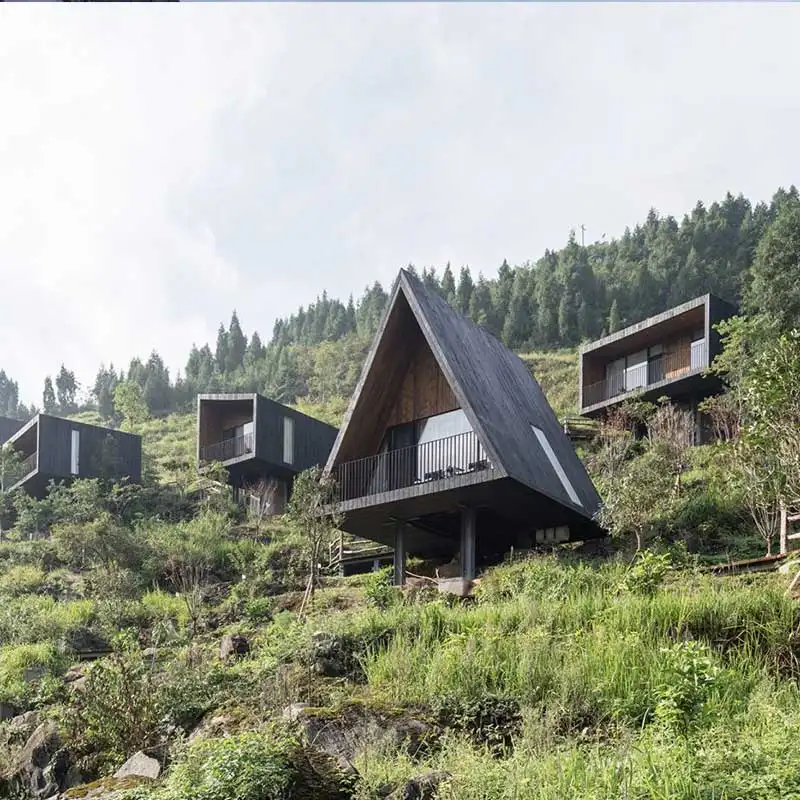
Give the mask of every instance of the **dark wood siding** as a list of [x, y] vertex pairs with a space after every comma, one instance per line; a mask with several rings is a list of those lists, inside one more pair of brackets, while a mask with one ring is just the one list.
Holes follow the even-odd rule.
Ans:
[[79, 455], [79, 478], [104, 478], [115, 480], [127, 477], [136, 482], [141, 481], [141, 437], [132, 434], [45, 415], [39, 415], [39, 451], [38, 468], [40, 474], [57, 479], [73, 477], [71, 473], [72, 430], [78, 430], [80, 434]]
[[[256, 446], [256, 458], [269, 463], [299, 472], [316, 465], [324, 465], [337, 434], [337, 429], [320, 421], [259, 395], [257, 399], [255, 428]], [[294, 458], [291, 464], [284, 462], [284, 421], [287, 417], [294, 420]]]

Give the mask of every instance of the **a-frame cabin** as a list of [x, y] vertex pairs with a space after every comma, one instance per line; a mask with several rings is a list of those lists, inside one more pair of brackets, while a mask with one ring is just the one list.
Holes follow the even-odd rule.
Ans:
[[593, 519], [601, 500], [541, 389], [522, 360], [495, 338], [461, 315], [408, 271], [401, 271], [325, 469], [336, 478], [344, 530], [355, 535], [395, 547], [395, 581], [404, 582], [406, 555], [435, 559], [458, 556], [463, 577], [473, 579], [477, 565], [494, 562], [511, 548], [592, 538], [603, 534]]

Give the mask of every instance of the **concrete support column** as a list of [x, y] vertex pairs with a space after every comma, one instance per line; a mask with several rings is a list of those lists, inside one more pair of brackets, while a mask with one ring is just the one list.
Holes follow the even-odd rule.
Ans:
[[476, 508], [464, 507], [461, 511], [460, 564], [461, 562], [462, 577], [466, 580], [473, 580], [476, 576]]
[[402, 522], [395, 525], [394, 534], [394, 585], [401, 586], [405, 585], [406, 557], [406, 526]]

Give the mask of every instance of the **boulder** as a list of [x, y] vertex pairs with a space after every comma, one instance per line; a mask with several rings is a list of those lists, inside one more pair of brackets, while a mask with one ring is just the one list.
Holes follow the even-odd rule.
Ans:
[[249, 654], [250, 648], [248, 640], [242, 634], [228, 634], [223, 637], [220, 646], [220, 659], [226, 661], [241, 658]]
[[439, 786], [451, 777], [451, 773], [444, 771], [433, 771], [411, 779], [404, 785], [389, 795], [389, 800], [437, 800]]
[[15, 759], [5, 779], [10, 791], [26, 797], [41, 799], [55, 797], [67, 784], [67, 778], [70, 773], [70, 755], [62, 746], [62, 742], [54, 723], [47, 721], [40, 724], [33, 732]]
[[129, 793], [132, 789], [150, 784], [152, 780], [140, 777], [130, 776], [123, 778], [107, 777], [89, 784], [83, 784], [71, 789], [60, 795], [59, 800], [115, 800]]
[[143, 752], [139, 751], [126, 761], [124, 765], [112, 776], [117, 779], [134, 776], [155, 780], [159, 777], [161, 770], [161, 765], [157, 760], [148, 756]]
[[420, 755], [439, 733], [435, 727], [402, 711], [382, 709], [359, 703], [354, 703], [337, 709], [301, 708], [296, 703], [283, 711], [285, 716], [290, 708], [308, 743], [318, 750], [335, 758], [344, 769], [351, 769], [354, 756], [367, 744], [384, 748], [388, 751], [404, 750], [412, 757]]
[[350, 643], [343, 637], [329, 632], [319, 631], [312, 634], [310, 658], [312, 670], [320, 676], [333, 678], [349, 676], [356, 666]]
[[38, 713], [34, 711], [28, 711], [9, 720], [6, 726], [6, 732], [10, 740], [28, 741], [27, 740], [40, 723], [40, 718]]

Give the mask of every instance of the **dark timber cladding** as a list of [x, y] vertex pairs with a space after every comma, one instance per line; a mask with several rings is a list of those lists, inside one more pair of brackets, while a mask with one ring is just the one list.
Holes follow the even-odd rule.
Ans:
[[664, 394], [674, 400], [684, 399], [696, 402], [720, 390], [719, 381], [703, 373], [721, 350], [720, 335], [715, 329], [717, 323], [734, 315], [736, 307], [710, 294], [706, 294], [581, 347], [579, 359], [579, 386], [581, 414], [601, 416], [606, 408], [622, 401], [634, 391], [641, 394], [643, 399], [652, 400]]
[[[471, 572], [477, 544], [477, 556], [540, 540], [541, 530], [560, 528], [559, 540], [586, 538], [603, 533], [593, 521], [600, 499], [541, 390], [524, 363], [502, 343], [453, 310], [441, 297], [425, 288], [412, 274], [401, 271], [326, 467], [338, 479], [345, 530], [398, 548], [410, 555], [450, 555], [460, 551], [464, 573]], [[419, 431], [455, 416], [456, 431], [437, 440], [421, 439]], [[406, 429], [396, 444], [397, 429], [416, 426], [415, 441]]]
[[21, 483], [30, 493], [39, 494], [44, 492], [49, 481], [79, 478], [103, 478], [111, 480], [127, 478], [135, 482], [141, 481], [141, 438], [133, 434], [40, 413], [16, 432], [9, 440], [30, 468]]
[[[198, 460], [220, 460], [231, 466], [237, 465], [244, 469], [247, 461], [255, 461], [272, 468], [268, 474], [288, 478], [315, 465], [324, 464], [337, 433], [337, 429], [321, 421], [255, 393], [237, 394], [202, 394], [198, 396], [197, 440]], [[243, 447], [215, 449], [224, 444], [226, 433], [239, 429], [243, 430], [242, 437], [247, 439]], [[287, 419], [291, 425], [291, 431], [286, 431]], [[289, 447], [290, 453], [286, 451], [285, 445]]]

